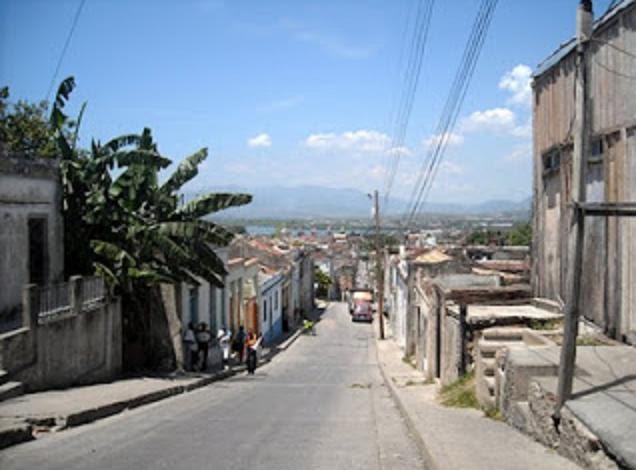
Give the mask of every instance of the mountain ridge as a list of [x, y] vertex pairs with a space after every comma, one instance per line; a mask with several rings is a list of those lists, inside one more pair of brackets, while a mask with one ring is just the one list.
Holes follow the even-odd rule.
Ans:
[[[325, 217], [334, 218], [365, 217], [371, 215], [371, 205], [370, 196], [363, 191], [352, 188], [333, 188], [311, 185], [290, 187], [280, 186], [265, 186], [249, 188], [236, 185], [229, 185], [220, 187], [212, 187], [202, 190], [183, 192], [187, 200], [191, 199], [200, 194], [212, 192], [245, 192], [253, 195], [253, 202], [246, 206], [226, 210], [214, 215], [220, 218], [271, 218], [276, 219]], [[490, 215], [508, 213], [529, 213], [531, 204], [531, 196], [519, 201], [496, 199], [475, 203], [450, 203], [428, 202], [424, 208], [423, 213], [455, 215]], [[405, 200], [398, 198], [390, 198], [387, 216], [399, 216], [405, 212], [407, 205]]]

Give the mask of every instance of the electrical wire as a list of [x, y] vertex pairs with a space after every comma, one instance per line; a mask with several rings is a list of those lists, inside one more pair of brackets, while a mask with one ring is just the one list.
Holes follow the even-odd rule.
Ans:
[[425, 2], [421, 1], [418, 3], [417, 14], [412, 34], [408, 62], [404, 74], [404, 83], [397, 112], [390, 146], [385, 150], [389, 169], [387, 173], [384, 189], [384, 202], [385, 210], [388, 205], [390, 195], [404, 147], [404, 143], [412, 111], [414, 100], [419, 83], [424, 53], [426, 48], [434, 4], [434, 0], [429, 0]]
[[86, 1], [87, 0], [80, 0], [79, 4], [72, 22], [70, 29], [59, 57], [52, 77], [50, 82], [46, 96], [46, 101], [49, 101], [52, 92], [54, 88], [57, 77], [61, 68], [62, 63], [67, 51], [71, 41], [74, 32], [78, 23], [80, 16], [82, 10]]
[[418, 213], [432, 186], [452, 132], [454, 128], [476, 66], [498, 0], [482, 0], [449, 94], [437, 127], [435, 135], [437, 139], [430, 147], [424, 160], [411, 194], [403, 220], [403, 224], [407, 229]]

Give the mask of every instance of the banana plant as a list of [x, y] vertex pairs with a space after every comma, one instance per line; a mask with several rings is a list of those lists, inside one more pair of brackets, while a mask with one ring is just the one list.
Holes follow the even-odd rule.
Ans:
[[67, 270], [74, 274], [90, 271], [100, 274], [115, 288], [123, 293], [130, 293], [140, 285], [151, 285], [163, 282], [198, 284], [197, 279], [201, 278], [220, 288], [226, 270], [212, 247], [227, 245], [233, 236], [232, 232], [206, 218], [211, 214], [232, 207], [248, 204], [251, 200], [250, 194], [214, 193], [204, 195], [184, 204], [180, 204], [180, 189], [198, 174], [198, 166], [209, 156], [205, 148], [184, 159], [163, 183], [159, 183], [159, 172], [171, 164], [171, 160], [161, 155], [149, 129], [145, 129], [139, 134], [122, 135], [103, 144], [94, 140], [88, 150], [77, 149], [77, 135], [69, 137], [62, 130], [68, 118], [64, 109], [75, 86], [74, 79], [70, 77], [63, 81], [58, 90], [50, 118], [62, 155], [60, 162], [64, 192], [64, 209]]

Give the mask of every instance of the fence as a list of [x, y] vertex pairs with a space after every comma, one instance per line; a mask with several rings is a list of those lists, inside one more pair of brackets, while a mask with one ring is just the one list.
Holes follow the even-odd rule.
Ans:
[[43, 323], [65, 315], [77, 313], [84, 308], [90, 307], [103, 302], [106, 294], [106, 291], [103, 279], [98, 277], [88, 277], [74, 276], [67, 282], [35, 288], [35, 293], [34, 305], [38, 313], [38, 322]]
[[37, 288], [37, 303], [38, 317], [58, 316], [66, 311], [70, 310], [70, 284], [67, 282]]

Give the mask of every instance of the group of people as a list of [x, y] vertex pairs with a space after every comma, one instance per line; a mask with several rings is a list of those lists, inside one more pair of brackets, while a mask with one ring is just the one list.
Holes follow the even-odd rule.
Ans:
[[[228, 367], [229, 362], [232, 357], [236, 358], [241, 365], [245, 359], [247, 365], [248, 374], [254, 374], [258, 361], [258, 351], [262, 344], [263, 339], [262, 334], [257, 335], [251, 332], [247, 333], [242, 325], [233, 337], [228, 328], [223, 327], [219, 330], [216, 338], [223, 352], [223, 361], [224, 367]], [[212, 338], [211, 334], [206, 323], [203, 322], [196, 326], [190, 321], [188, 328], [184, 334], [184, 342], [188, 350], [187, 363], [188, 370], [199, 370], [203, 371], [207, 369], [207, 360], [209, 348]]]
[[212, 336], [209, 330], [207, 323], [202, 322], [197, 325], [189, 321], [188, 327], [184, 334], [184, 342], [186, 351], [186, 369], [196, 371], [205, 371], [207, 368], [208, 353], [210, 344], [212, 341]]

